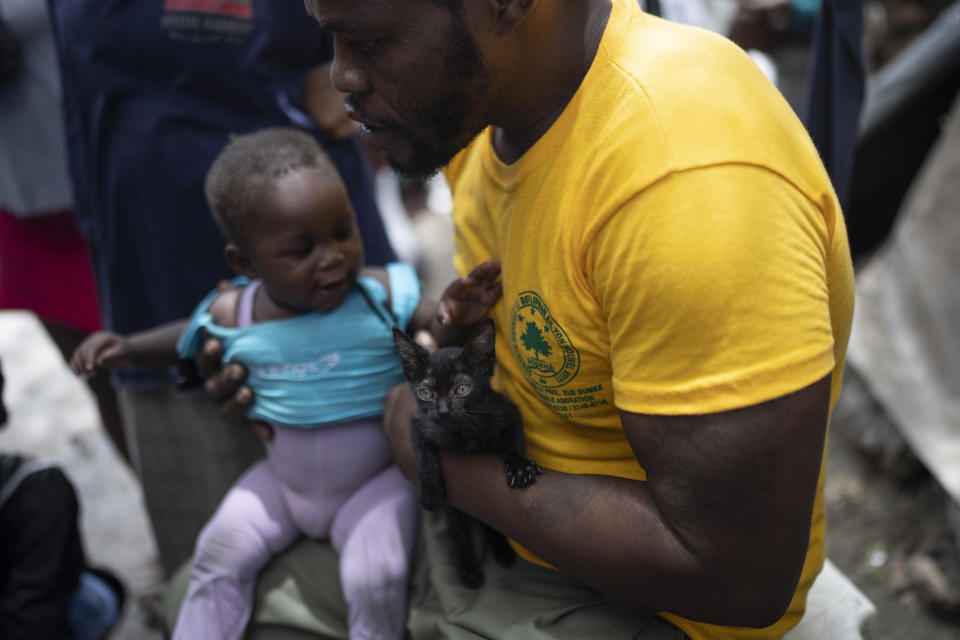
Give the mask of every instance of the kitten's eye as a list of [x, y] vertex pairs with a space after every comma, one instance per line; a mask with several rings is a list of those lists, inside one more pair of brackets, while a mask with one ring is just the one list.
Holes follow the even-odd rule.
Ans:
[[471, 384], [461, 384], [456, 387], [454, 391], [455, 395], [460, 396], [465, 396], [469, 394], [472, 388]]
[[423, 401], [428, 402], [433, 400], [435, 396], [434, 392], [431, 389], [423, 388], [417, 390], [416, 394], [419, 399]]

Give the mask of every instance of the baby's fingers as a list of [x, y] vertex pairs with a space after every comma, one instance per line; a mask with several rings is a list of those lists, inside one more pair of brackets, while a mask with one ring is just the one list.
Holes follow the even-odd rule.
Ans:
[[74, 353], [71, 359], [71, 368], [75, 374], [84, 379], [88, 379], [96, 373], [96, 365], [95, 363], [98, 351], [98, 345], [88, 345], [85, 349], [82, 344]]
[[90, 368], [111, 369], [116, 368], [123, 365], [124, 352], [125, 350], [122, 344], [113, 343], [100, 350], [94, 361], [96, 367], [92, 366]]
[[487, 292], [488, 301], [491, 306], [495, 303], [502, 297], [503, 291], [503, 286], [501, 281], [497, 281], [490, 286]]
[[478, 265], [468, 274], [467, 278], [479, 283], [490, 282], [494, 281], [500, 274], [501, 270], [501, 265], [499, 261], [488, 259]]
[[438, 307], [437, 316], [443, 326], [448, 326], [452, 324], [452, 315], [449, 306], [445, 300], [441, 300]]
[[86, 367], [83, 360], [83, 353], [78, 349], [72, 354], [69, 365], [74, 374], [78, 376], [83, 376], [86, 372]]

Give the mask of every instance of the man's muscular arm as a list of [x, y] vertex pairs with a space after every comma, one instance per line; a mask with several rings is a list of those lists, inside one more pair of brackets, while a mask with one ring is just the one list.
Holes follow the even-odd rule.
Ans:
[[[779, 399], [735, 411], [695, 416], [653, 416], [621, 412], [624, 430], [647, 477], [646, 482], [596, 475], [573, 475], [545, 470], [534, 485], [522, 491], [510, 490], [502, 481], [502, 461], [496, 457], [444, 453], [442, 459], [449, 503], [490, 524], [564, 572], [593, 586], [612, 600], [641, 611], [665, 610], [687, 618], [722, 625], [763, 627], [775, 622], [784, 612], [797, 585], [808, 544], [811, 516], [824, 446], [830, 390], [830, 377]], [[394, 391], [388, 403], [388, 429], [396, 458], [412, 480], [403, 415], [412, 409], [409, 392]]]

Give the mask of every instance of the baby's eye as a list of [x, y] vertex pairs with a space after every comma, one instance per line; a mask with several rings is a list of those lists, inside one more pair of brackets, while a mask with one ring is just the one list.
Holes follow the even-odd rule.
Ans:
[[309, 254], [312, 248], [308, 245], [302, 245], [304, 246], [292, 247], [282, 252], [282, 256], [284, 257], [296, 259], [305, 257]]
[[428, 402], [433, 400], [435, 396], [433, 390], [426, 388], [422, 388], [417, 390], [416, 394], [419, 399], [423, 401]]
[[460, 396], [465, 396], [469, 394], [472, 388], [471, 384], [461, 384], [456, 387], [454, 391], [455, 395]]
[[334, 234], [334, 238], [338, 241], [346, 241], [352, 239], [354, 234], [352, 228], [346, 228], [337, 230]]

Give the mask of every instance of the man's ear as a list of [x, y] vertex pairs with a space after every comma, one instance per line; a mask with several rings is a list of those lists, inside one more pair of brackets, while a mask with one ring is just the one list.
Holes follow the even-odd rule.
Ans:
[[536, 0], [490, 0], [496, 7], [496, 18], [494, 30], [497, 36], [505, 34], [514, 28], [526, 17]]
[[248, 255], [233, 242], [228, 242], [224, 250], [225, 259], [232, 270], [239, 275], [245, 276], [251, 279], [255, 279], [257, 275], [253, 269], [251, 261]]

